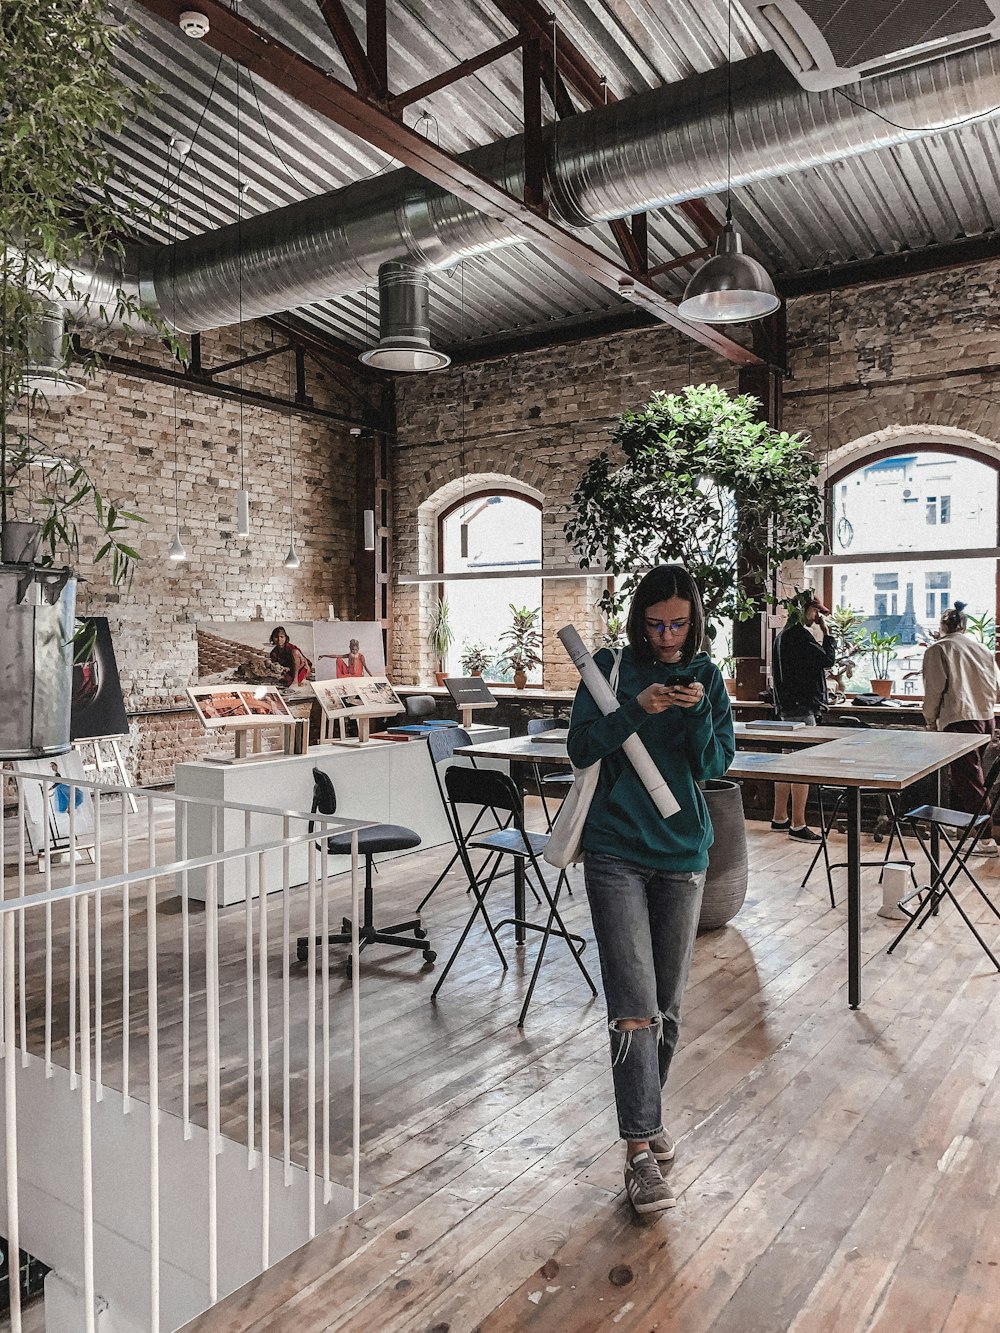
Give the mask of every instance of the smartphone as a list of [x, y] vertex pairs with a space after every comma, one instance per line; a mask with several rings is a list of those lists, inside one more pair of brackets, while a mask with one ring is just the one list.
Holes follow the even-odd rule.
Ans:
[[670, 683], [673, 686], [688, 686], [696, 682], [696, 677], [694, 673], [689, 671], [678, 673]]

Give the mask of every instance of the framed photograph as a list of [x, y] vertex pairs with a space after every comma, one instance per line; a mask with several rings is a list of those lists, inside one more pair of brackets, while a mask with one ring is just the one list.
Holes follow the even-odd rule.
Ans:
[[313, 622], [276, 621], [262, 620], [235, 622], [205, 622], [196, 625], [198, 653], [198, 685], [272, 685], [284, 690], [300, 688], [314, 675]]
[[318, 622], [314, 622], [315, 680], [335, 678], [348, 679], [380, 678], [385, 676], [386, 668], [381, 626], [374, 622]]
[[53, 851], [69, 845], [71, 821], [74, 827], [77, 843], [81, 846], [91, 845], [95, 828], [93, 794], [89, 788], [72, 786], [74, 780], [87, 778], [81, 756], [73, 750], [52, 759], [15, 761], [13, 766], [19, 773], [36, 774], [52, 780], [48, 782], [24, 782], [25, 827], [30, 848], [36, 856], [44, 851], [46, 843], [45, 827], [48, 822], [48, 846]]
[[195, 685], [187, 689], [187, 695], [204, 727], [209, 730], [227, 729], [236, 730], [254, 727], [293, 724], [295, 720], [278, 689], [275, 685], [235, 688], [223, 685]]
[[92, 740], [128, 734], [129, 729], [109, 623], [107, 617], [81, 617], [78, 622], [87, 624], [94, 637], [92, 650], [86, 662], [74, 662], [71, 710], [71, 741]]

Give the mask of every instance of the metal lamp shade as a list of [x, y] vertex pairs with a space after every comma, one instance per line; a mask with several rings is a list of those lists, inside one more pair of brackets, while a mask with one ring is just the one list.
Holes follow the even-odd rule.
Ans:
[[427, 272], [398, 261], [388, 261], [379, 267], [380, 337], [378, 346], [359, 355], [362, 362], [378, 369], [397, 372], [424, 372], [442, 369], [450, 364], [450, 356], [431, 347], [429, 321], [429, 278]]
[[770, 276], [760, 263], [743, 253], [741, 236], [729, 221], [719, 236], [715, 255], [704, 263], [687, 285], [677, 312], [685, 319], [711, 323], [742, 322], [761, 318], [779, 309], [780, 301]]

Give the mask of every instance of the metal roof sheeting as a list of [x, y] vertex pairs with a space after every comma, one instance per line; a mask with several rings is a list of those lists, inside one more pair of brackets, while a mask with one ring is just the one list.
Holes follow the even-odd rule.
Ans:
[[[236, 220], [241, 205], [237, 176], [244, 184], [243, 215], [254, 215], [395, 167], [381, 153], [241, 70], [238, 118], [236, 66], [135, 4], [115, 11], [134, 28], [121, 47], [121, 66], [131, 80], [158, 87], [147, 110], [115, 142], [125, 189], [144, 203], [160, 202], [162, 216], [147, 234], [158, 241], [215, 229]], [[925, 140], [762, 181], [734, 192], [734, 211], [751, 249], [778, 275], [995, 229], [1000, 213], [997, 121], [981, 121]], [[556, 42], [568, 35], [620, 97], [725, 66], [727, 46], [727, 0], [556, 0]], [[619, 297], [523, 245], [476, 257], [449, 273], [432, 275], [432, 340], [446, 347], [556, 328], [560, 321], [627, 308]], [[512, 26], [487, 0], [389, 0], [389, 67], [392, 90], [400, 92], [513, 35]], [[453, 152], [520, 132], [521, 62], [517, 53], [405, 109], [404, 118]], [[350, 85], [351, 80], [314, 0], [243, 0], [239, 13]], [[312, 325], [354, 347], [373, 345], [379, 333], [375, 289], [319, 303], [296, 312]], [[681, 211], [669, 208], [650, 218], [650, 262], [656, 264], [687, 253], [705, 242]], [[763, 50], [758, 33], [734, 5], [732, 39], [734, 60]], [[195, 142], [181, 170], [168, 149], [174, 133]], [[691, 269], [679, 268], [660, 279], [662, 289], [680, 295]], [[606, 226], [590, 228], [589, 240], [610, 255], [618, 252]], [[364, 6], [344, 0], [360, 36], [364, 35]], [[704, 202], [721, 221], [725, 201], [711, 195]]]

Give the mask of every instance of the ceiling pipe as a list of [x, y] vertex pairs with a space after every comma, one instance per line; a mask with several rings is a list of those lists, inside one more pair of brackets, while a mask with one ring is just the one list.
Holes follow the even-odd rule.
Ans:
[[[404, 167], [169, 246], [145, 246], [127, 253], [127, 266], [137, 274], [134, 292], [185, 334], [231, 324], [242, 318], [255, 318], [357, 291], [377, 280], [381, 267], [393, 263], [426, 273], [522, 240], [506, 219], [491, 217]], [[1000, 43], [866, 81], [853, 102], [833, 91], [807, 94], [772, 53], [754, 57], [732, 67], [732, 185], [736, 188], [925, 137], [974, 116], [996, 116], [1000, 81]], [[726, 71], [722, 69], [564, 119], [544, 131], [545, 191], [553, 218], [576, 229], [724, 191], [727, 179]], [[517, 136], [464, 153], [461, 159], [518, 197], [523, 197], [523, 139]], [[73, 314], [88, 316], [80, 298], [68, 302]], [[88, 297], [87, 277], [77, 274], [77, 291]]]

